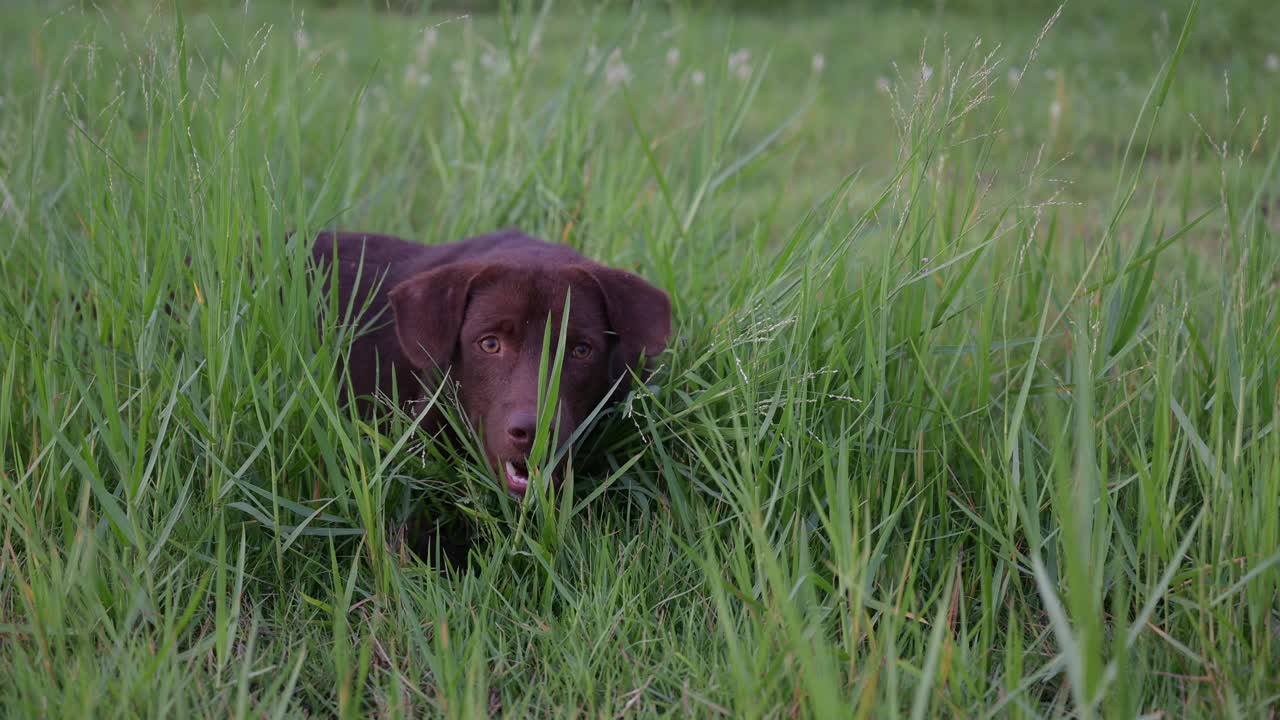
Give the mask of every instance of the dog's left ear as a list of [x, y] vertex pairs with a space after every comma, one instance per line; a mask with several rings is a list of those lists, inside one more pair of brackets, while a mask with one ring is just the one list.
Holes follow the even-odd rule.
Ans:
[[[636, 370], [642, 378], [646, 377], [644, 364], [652, 367], [652, 360], [666, 349], [671, 331], [671, 304], [668, 294], [633, 273], [592, 263], [577, 267], [595, 282], [604, 298], [607, 319], [616, 339], [611, 358], [611, 379], [623, 378], [630, 370]], [[630, 386], [625, 380], [619, 385], [615, 399], [624, 396]]]

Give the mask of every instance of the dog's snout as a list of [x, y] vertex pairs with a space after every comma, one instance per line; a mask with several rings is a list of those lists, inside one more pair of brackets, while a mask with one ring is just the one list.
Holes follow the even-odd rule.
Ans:
[[536, 417], [532, 412], [518, 411], [512, 413], [508, 418], [506, 428], [507, 437], [512, 444], [522, 452], [527, 452], [532, 445], [536, 423]]

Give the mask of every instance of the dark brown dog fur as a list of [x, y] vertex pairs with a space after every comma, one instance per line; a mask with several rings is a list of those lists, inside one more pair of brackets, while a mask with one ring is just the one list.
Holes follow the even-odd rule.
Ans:
[[620, 379], [613, 401], [626, 394], [632, 370], [643, 372], [642, 358], [650, 360], [665, 349], [670, 333], [671, 306], [667, 294], [634, 274], [594, 263], [568, 247], [538, 240], [512, 230], [431, 247], [387, 236], [359, 233], [322, 233], [313, 246], [313, 260], [328, 278], [336, 278], [339, 308], [365, 312], [353, 320], [364, 328], [353, 344], [345, 372], [363, 412], [374, 411], [373, 396], [395, 394], [403, 405], [419, 399], [444, 375], [459, 383], [458, 396], [463, 413], [481, 432], [485, 454], [495, 474], [513, 496], [525, 494], [526, 459], [534, 439], [538, 372], [545, 326], [549, 317], [555, 343], [567, 293], [571, 299], [560, 391], [558, 434], [562, 445]]

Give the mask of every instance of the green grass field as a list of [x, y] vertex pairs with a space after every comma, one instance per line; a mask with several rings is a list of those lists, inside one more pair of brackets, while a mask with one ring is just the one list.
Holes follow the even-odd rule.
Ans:
[[[1251, 2], [1070, 4], [1046, 31], [1053, 7], [1010, 11], [980, 0], [737, 15], [620, 4], [601, 10], [526, 8], [468, 18], [291, 3], [10, 2], [0, 23], [0, 709], [5, 717], [651, 717], [1276, 717], [1280, 710], [1280, 211], [1280, 10]], [[335, 363], [349, 338], [315, 331], [321, 296], [305, 282], [306, 235], [327, 227], [379, 231], [437, 243], [512, 224], [642, 274], [673, 293], [677, 336], [653, 380], [604, 419], [577, 454], [572, 491], [514, 506], [465, 448], [425, 442], [402, 417], [381, 433], [340, 408]], [[408, 553], [402, 527], [469, 522], [480, 536], [467, 572]]]

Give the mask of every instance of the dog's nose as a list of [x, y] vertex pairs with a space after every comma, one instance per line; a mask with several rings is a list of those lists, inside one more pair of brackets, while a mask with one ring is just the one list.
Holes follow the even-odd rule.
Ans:
[[536, 425], [536, 416], [531, 412], [518, 411], [511, 414], [507, 421], [506, 433], [509, 439], [516, 449], [527, 453], [531, 447]]

